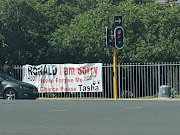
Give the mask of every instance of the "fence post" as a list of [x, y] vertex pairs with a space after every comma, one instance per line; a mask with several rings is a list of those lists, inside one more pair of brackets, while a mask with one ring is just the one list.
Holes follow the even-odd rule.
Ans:
[[158, 63], [158, 90], [160, 86], [160, 75], [161, 77], [160, 72], [160, 63]]

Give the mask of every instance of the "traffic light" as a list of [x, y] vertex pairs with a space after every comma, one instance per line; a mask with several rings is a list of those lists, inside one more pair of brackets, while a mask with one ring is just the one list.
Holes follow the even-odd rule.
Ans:
[[114, 46], [114, 35], [109, 35], [111, 34], [110, 30], [106, 27], [106, 37], [105, 41], [106, 43], [106, 47]]
[[114, 35], [109, 35], [109, 39], [108, 46], [110, 47], [114, 47]]
[[115, 47], [118, 49], [122, 49], [124, 46], [124, 38], [123, 40], [124, 34], [124, 29], [120, 26], [119, 26], [115, 28], [114, 31], [114, 36], [115, 40], [114, 38], [115, 42]]

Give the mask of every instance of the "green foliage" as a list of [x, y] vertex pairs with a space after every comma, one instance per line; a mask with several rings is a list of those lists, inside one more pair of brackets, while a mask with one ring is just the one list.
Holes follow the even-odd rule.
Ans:
[[[131, 8], [124, 8], [120, 10], [124, 12], [124, 18], [125, 40], [125, 48], [123, 49], [124, 53], [124, 55], [118, 55], [122, 62], [124, 61], [131, 62], [154, 62], [175, 61], [179, 61], [180, 57], [180, 55], [178, 51], [180, 49], [176, 42], [180, 42], [177, 36], [180, 31], [177, 25], [180, 26], [178, 22], [174, 20], [176, 18], [178, 21], [180, 18], [176, 15], [180, 15], [177, 11], [179, 11], [179, 8], [168, 8], [160, 7], [160, 6], [153, 3], [151, 3], [144, 5], [137, 5], [139, 6], [129, 3], [128, 2], [126, 6], [131, 5]], [[119, 9], [120, 8], [124, 5], [119, 5]]]
[[147, 62], [165, 62], [180, 61], [180, 55], [180, 6], [168, 7], [163, 7], [149, 0], [122, 0], [118, 1], [112, 0], [40, 0], [13, 0], [9, 1], [5, 0], [0, 0], [0, 62], [7, 58], [12, 64], [23, 64], [27, 63], [31, 64], [46, 63], [78, 63], [93, 62], [112, 63], [112, 48], [105, 48], [102, 38], [104, 34], [105, 29], [108, 25], [108, 15], [110, 19], [109, 26], [112, 29], [113, 20], [115, 15], [123, 15], [123, 27], [125, 31], [125, 47], [121, 50], [117, 50], [117, 59], [118, 63], [125, 62], [123, 63], [134, 62], [142, 63]]
[[56, 95], [55, 94], [51, 92], [47, 92], [47, 97], [50, 98], [54, 98]]
[[133, 3], [139, 4], [143, 4], [151, 2], [153, 2], [153, 0], [132, 0], [135, 2]]
[[3, 40], [6, 45], [7, 46], [2, 49], [7, 53], [5, 53], [5, 57], [9, 59], [10, 62], [22, 64], [28, 63], [32, 61], [36, 63], [41, 56], [41, 52], [44, 49], [46, 49], [46, 42], [44, 39], [43, 31], [42, 27], [43, 19], [42, 15], [40, 14], [24, 1], [19, 1], [14, 0], [10, 1], [7, 1], [3, 6], [0, 13], [2, 26], [1, 27], [1, 31], [3, 32], [4, 40]]
[[130, 91], [128, 90], [124, 90], [126, 91], [122, 91], [121, 96], [121, 98], [134, 98], [134, 94]]
[[172, 98], [176, 98], [176, 95], [179, 93], [177, 93], [175, 88], [172, 88], [171, 91], [171, 96]]

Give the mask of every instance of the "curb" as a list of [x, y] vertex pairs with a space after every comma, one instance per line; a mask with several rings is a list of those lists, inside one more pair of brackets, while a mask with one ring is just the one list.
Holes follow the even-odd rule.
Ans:
[[[101, 98], [38, 98], [35, 100], [90, 100], [88, 101], [92, 100], [93, 102], [93, 100], [98, 101], [116, 101], [115, 99]], [[133, 98], [135, 99], [130, 99], [126, 98], [128, 99], [117, 99], [117, 101], [176, 101], [180, 101], [180, 99], [165, 98], [160, 98], [146, 99], [139, 99]]]

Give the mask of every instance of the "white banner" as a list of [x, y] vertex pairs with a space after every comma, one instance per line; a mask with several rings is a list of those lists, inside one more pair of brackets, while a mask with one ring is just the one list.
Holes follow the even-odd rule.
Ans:
[[38, 91], [42, 93], [43, 92], [102, 92], [102, 63], [92, 63], [88, 64], [43, 64], [36, 66], [31, 65], [27, 65], [23, 66], [23, 77], [22, 81], [25, 82], [35, 85], [38, 89]]

